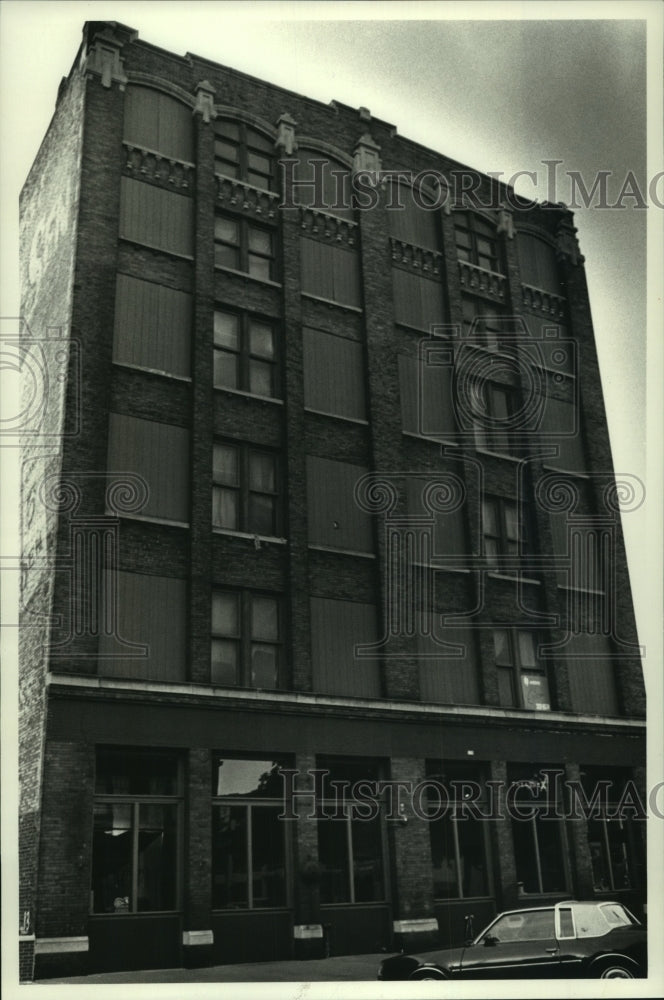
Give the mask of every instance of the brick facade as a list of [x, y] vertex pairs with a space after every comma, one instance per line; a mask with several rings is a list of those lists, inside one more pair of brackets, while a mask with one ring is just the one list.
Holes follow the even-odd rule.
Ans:
[[[558, 764], [576, 781], [584, 766], [605, 763], [640, 769], [644, 754], [644, 694], [620, 519], [606, 498], [614, 479], [586, 282], [570, 216], [562, 207], [524, 204], [512, 213], [516, 237], [496, 207], [479, 214], [495, 226], [502, 314], [542, 322], [545, 312], [524, 308], [525, 283], [518, 255], [519, 228], [558, 248], [561, 294], [555, 297], [577, 350], [588, 503], [611, 523], [617, 651], [605, 676], [615, 673], [615, 716], [578, 706], [584, 690], [557, 644], [566, 635], [569, 602], [553, 567], [554, 540], [548, 512], [535, 498], [547, 460], [480, 448], [470, 433], [451, 443], [403, 431], [399, 355], [415, 359], [428, 331], [397, 321], [390, 235], [387, 190], [378, 185], [375, 209], [355, 212], [353, 256], [360, 276], [361, 307], [303, 292], [304, 255], [334, 243], [306, 228], [298, 207], [257, 213], [261, 195], [239, 180], [233, 202], [221, 199], [215, 171], [215, 121], [203, 99], [212, 92], [217, 118], [253, 128], [288, 158], [276, 124], [291, 115], [296, 143], [352, 171], [357, 149], [377, 147], [383, 169], [437, 172], [449, 179], [463, 167], [400, 136], [394, 126], [335, 102], [327, 106], [194, 56], [176, 57], [139, 40], [131, 28], [87, 24], [83, 45], [23, 194], [24, 315], [34, 335], [58, 325], [69, 348], [67, 389], [49, 395], [49, 448], [25, 440], [23, 508], [48, 474], [79, 491], [67, 510], [61, 497], [23, 529], [24, 552], [40, 554], [26, 578], [24, 617], [51, 611], [63, 620], [53, 639], [84, 616], [87, 592], [74, 584], [76, 526], [90, 539], [111, 524], [117, 541], [110, 569], [184, 584], [185, 655], [176, 684], [153, 675], [120, 677], [106, 673], [98, 654], [99, 629], [81, 628], [47, 656], [48, 627], [36, 620], [23, 630], [21, 657], [21, 851], [22, 977], [32, 978], [30, 933], [37, 934], [37, 976], [55, 975], [62, 970], [137, 967], [145, 943], [145, 962], [185, 964], [398, 947], [417, 948], [462, 939], [466, 899], [460, 886], [450, 898], [435, 898], [430, 829], [408, 801], [402, 818], [381, 820], [380, 850], [364, 857], [361, 835], [349, 827], [344, 859], [327, 868], [316, 819], [303, 815], [285, 827], [284, 895], [270, 905], [244, 901], [215, 911], [213, 897], [228, 875], [213, 868], [212, 754], [257, 761], [286, 759], [303, 773], [317, 767], [318, 758], [359, 759], [392, 781], [422, 782], [430, 761], [473, 763], [492, 782], [506, 782], [510, 765]], [[176, 752], [184, 774], [178, 862], [181, 891], [175, 909], [157, 913], [90, 913], [95, 759], [105, 747]], [[432, 573], [432, 613], [470, 617], [476, 650], [476, 703], [426, 702], [417, 632], [392, 610], [412, 607], [411, 579], [394, 574], [388, 531], [392, 514], [407, 521], [404, 475], [434, 476], [451, 470], [463, 484], [463, 563]], [[120, 237], [121, 180], [168, 190], [168, 181], [129, 170], [123, 128], [128, 87], [169, 96], [192, 113], [190, 185], [176, 195], [193, 206], [193, 254], [171, 252]], [[110, 412], [188, 431], [187, 520], [152, 519], [130, 510], [109, 516], [107, 464]], [[190, 378], [113, 362], [117, 273], [192, 295]], [[281, 598], [279, 689], [212, 683], [210, 656], [213, 590]], [[319, 524], [308, 502], [307, 456], [370, 470], [376, 480], [400, 481], [393, 510], [386, 503], [372, 518], [367, 552], [311, 543]], [[379, 696], [371, 698], [317, 692], [311, 599], [375, 609]], [[212, 526], [214, 440], [279, 457], [283, 513], [277, 536]], [[272, 398], [213, 383], [213, 313], [221, 307], [272, 322], [278, 341], [280, 391]], [[305, 407], [303, 326], [360, 344], [366, 421], [315, 412]], [[534, 554], [544, 557], [535, 575], [522, 582], [483, 563], [482, 502], [486, 493], [510, 503], [523, 496], [533, 508]], [[554, 646], [548, 657], [549, 708], [507, 702], [492, 631], [524, 621]], [[440, 299], [440, 324], [461, 334], [465, 299], [499, 302], [472, 289], [460, 265], [454, 212], [436, 210], [439, 274], [426, 279]], [[498, 909], [525, 905], [510, 822], [488, 820], [484, 893], [472, 906], [487, 919]], [[215, 212], [271, 236], [278, 251], [271, 280], [215, 264]], [[592, 898], [594, 878], [585, 822], [567, 820], [568, 892]], [[71, 177], [68, 200], [54, 224], [57, 253], [33, 255], [43, 207], [63, 171]], [[479, 199], [505, 201], [510, 191], [477, 174]], [[338, 497], [340, 531], [358, 511]], [[624, 897], [638, 908], [645, 888], [634, 879]], [[338, 663], [352, 688], [362, 662]], [[241, 640], [254, 648], [274, 641], [253, 633]], [[589, 632], [598, 609], [589, 601], [584, 623]], [[518, 400], [528, 393], [523, 372], [514, 388]], [[342, 237], [339, 219], [329, 215], [327, 224]], [[464, 864], [463, 837], [454, 864]], [[345, 641], [330, 628], [329, 643]]]

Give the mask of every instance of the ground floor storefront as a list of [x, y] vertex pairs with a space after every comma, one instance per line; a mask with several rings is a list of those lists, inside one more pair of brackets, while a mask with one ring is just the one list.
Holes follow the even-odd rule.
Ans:
[[34, 954], [34, 978], [139, 969], [216, 965], [447, 946], [464, 940], [472, 913], [475, 933], [499, 910], [569, 898], [620, 898], [641, 917], [645, 900], [645, 823], [638, 807], [645, 801], [644, 734], [639, 723], [489, 710], [461, 710], [301, 696], [208, 698], [183, 690], [153, 691], [128, 683], [97, 685], [82, 681], [51, 683], [33, 897], [21, 948]]

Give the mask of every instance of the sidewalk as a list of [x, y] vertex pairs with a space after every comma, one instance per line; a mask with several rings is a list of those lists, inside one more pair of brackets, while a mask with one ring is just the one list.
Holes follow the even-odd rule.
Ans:
[[301, 961], [286, 961], [218, 966], [199, 969], [187, 969], [181, 968], [93, 974], [88, 976], [40, 980], [36, 983], [47, 985], [65, 983], [81, 985], [99, 983], [127, 983], [226, 982], [321, 982], [344, 981], [375, 981], [379, 964], [386, 954], [377, 954], [342, 956], [324, 959]]

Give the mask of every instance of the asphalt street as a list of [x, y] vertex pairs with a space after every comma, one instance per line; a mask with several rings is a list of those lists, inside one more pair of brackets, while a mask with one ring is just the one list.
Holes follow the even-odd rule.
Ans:
[[366, 955], [343, 956], [309, 961], [289, 961], [228, 965], [197, 969], [180, 968], [92, 974], [88, 976], [39, 980], [46, 985], [65, 983], [78, 984], [165, 983], [188, 982], [215, 983], [234, 982], [307, 982], [376, 981], [376, 974], [380, 961], [387, 956], [383, 953]]

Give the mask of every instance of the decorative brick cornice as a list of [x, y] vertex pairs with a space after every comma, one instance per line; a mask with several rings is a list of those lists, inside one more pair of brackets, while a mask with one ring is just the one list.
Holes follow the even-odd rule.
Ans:
[[440, 276], [440, 264], [442, 257], [441, 253], [404, 242], [390, 236], [391, 259], [394, 263], [409, 270], [419, 271], [423, 276], [436, 278]]
[[333, 242], [353, 249], [357, 244], [357, 223], [322, 211], [301, 207], [300, 212], [300, 226], [306, 235], [314, 237], [325, 242]]
[[275, 192], [271, 192], [256, 187], [238, 179], [231, 178], [216, 173], [215, 178], [217, 186], [217, 200], [233, 211], [260, 216], [268, 220], [275, 220], [279, 198]]
[[126, 152], [125, 171], [141, 179], [156, 181], [164, 186], [172, 186], [183, 189], [189, 189], [195, 168], [193, 163], [168, 157], [155, 151], [133, 145], [125, 141], [123, 145]]
[[459, 266], [460, 282], [462, 290], [491, 299], [493, 301], [501, 303], [505, 301], [506, 293], [506, 279], [504, 275], [481, 268], [469, 262], [459, 260]]
[[521, 286], [523, 307], [530, 311], [537, 312], [556, 320], [563, 320], [565, 316], [566, 298], [534, 286], [523, 284]]

